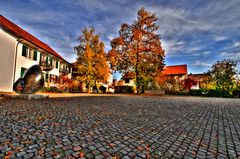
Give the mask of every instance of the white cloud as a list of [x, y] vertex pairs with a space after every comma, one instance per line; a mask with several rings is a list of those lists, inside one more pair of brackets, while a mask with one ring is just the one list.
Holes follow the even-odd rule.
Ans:
[[224, 47], [225, 50], [234, 49], [238, 49], [239, 48], [240, 50], [240, 41], [235, 41], [230, 44]]
[[205, 55], [205, 56], [210, 54], [210, 51], [205, 51], [201, 54]]
[[236, 42], [232, 45], [235, 47], [240, 47], [240, 41]]
[[196, 61], [191, 65], [194, 66], [205, 67], [209, 67], [212, 65], [210, 64], [209, 63], [198, 60]]
[[215, 36], [213, 37], [215, 41], [222, 41], [228, 39], [228, 36]]
[[223, 51], [222, 53], [221, 51], [219, 55], [223, 58], [239, 59], [240, 59], [240, 51], [233, 52]]

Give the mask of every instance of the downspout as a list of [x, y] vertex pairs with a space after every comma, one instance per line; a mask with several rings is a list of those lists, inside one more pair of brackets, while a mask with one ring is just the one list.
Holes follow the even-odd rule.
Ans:
[[13, 80], [13, 85], [15, 82], [15, 78], [16, 68], [17, 54], [18, 48], [18, 44], [21, 42], [19, 41], [18, 40], [15, 51], [14, 65], [14, 69]]

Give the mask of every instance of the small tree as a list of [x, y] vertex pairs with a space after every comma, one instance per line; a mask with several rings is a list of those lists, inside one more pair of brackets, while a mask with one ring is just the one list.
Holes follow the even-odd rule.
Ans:
[[229, 59], [225, 59], [221, 61], [216, 61], [218, 62], [214, 64], [209, 71], [209, 72], [211, 75], [213, 80], [216, 84], [216, 88], [221, 91], [225, 91], [229, 92], [232, 88], [234, 85], [236, 81], [237, 69], [236, 70], [238, 61]]
[[184, 80], [183, 83], [183, 87], [189, 91], [191, 90], [191, 87], [197, 84], [197, 82], [190, 78], [188, 78]]
[[168, 86], [166, 86], [168, 78], [168, 76], [166, 74], [162, 73], [160, 75], [156, 77], [156, 82], [158, 86], [162, 89], [164, 89]]
[[163, 68], [164, 66], [164, 61], [165, 55], [164, 51], [161, 46], [160, 37], [156, 32], [159, 27], [156, 23], [158, 19], [155, 14], [148, 12], [143, 8], [138, 11], [137, 20], [135, 21], [131, 25], [127, 24], [122, 24], [119, 33], [119, 37], [114, 38], [111, 42], [112, 49], [108, 52], [109, 59], [112, 69], [121, 71], [124, 73], [133, 71], [135, 75], [135, 81], [137, 88], [137, 93], [143, 93], [144, 89], [149, 81], [156, 78]]
[[80, 75], [78, 78], [80, 81], [85, 83], [89, 93], [91, 88], [91, 87], [97, 83], [98, 82], [106, 82], [108, 78], [110, 71], [109, 66], [107, 62], [106, 54], [104, 50], [104, 43], [99, 39], [99, 35], [95, 34], [93, 28], [89, 29], [86, 28], [82, 31], [82, 35], [78, 38], [79, 44], [78, 46], [74, 47], [75, 50], [77, 54], [77, 66], [78, 72]]

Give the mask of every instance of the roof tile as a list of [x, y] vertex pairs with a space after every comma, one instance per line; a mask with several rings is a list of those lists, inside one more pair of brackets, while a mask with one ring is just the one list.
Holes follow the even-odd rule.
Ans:
[[163, 73], [167, 75], [182, 75], [187, 74], [187, 66], [185, 63], [184, 65], [180, 65], [168, 66], [165, 67], [165, 70], [163, 70]]

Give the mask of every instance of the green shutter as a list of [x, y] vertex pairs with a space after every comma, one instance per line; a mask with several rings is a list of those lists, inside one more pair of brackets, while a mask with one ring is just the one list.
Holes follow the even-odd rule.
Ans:
[[23, 78], [25, 71], [26, 73], [26, 68], [21, 67], [21, 73], [20, 74], [21, 78]]
[[48, 55], [46, 58], [46, 64], [48, 64]]
[[52, 57], [50, 57], [50, 64], [52, 67]]
[[46, 79], [45, 77], [46, 81], [47, 83], [48, 81], [48, 76], [49, 78], [48, 73], [46, 73]]
[[40, 60], [38, 61], [42, 62], [42, 53], [40, 53]]
[[25, 57], [27, 56], [27, 47], [24, 45], [23, 44], [22, 51], [22, 56], [26, 56]]
[[58, 68], [58, 61], [56, 61], [56, 68]]
[[35, 49], [34, 52], [33, 60], [37, 61], [37, 51]]

